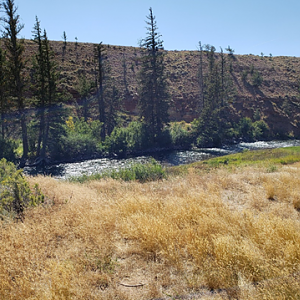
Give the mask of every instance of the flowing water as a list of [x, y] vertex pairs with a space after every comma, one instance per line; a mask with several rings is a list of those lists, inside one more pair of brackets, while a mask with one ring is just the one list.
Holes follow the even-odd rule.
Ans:
[[[291, 140], [287, 141], [264, 141], [249, 143], [243, 142], [235, 145], [227, 146], [220, 148], [199, 148], [191, 150], [187, 150], [183, 151], [177, 150], [154, 153], [144, 156], [140, 156], [123, 159], [117, 159], [105, 158], [89, 160], [75, 163], [63, 163], [56, 165], [50, 166], [43, 170], [43, 174], [51, 175], [51, 176], [62, 179], [67, 179], [71, 177], [79, 176], [84, 174], [89, 175], [96, 173], [100, 173], [108, 169], [119, 169], [128, 166], [133, 163], [146, 163], [153, 157], [162, 164], [166, 166], [173, 166], [190, 163], [207, 159], [211, 157], [220, 156], [240, 152], [246, 149], [253, 150], [271, 148], [277, 148], [295, 146], [300, 146], [300, 140]], [[35, 169], [37, 168], [25, 167], [24, 169], [24, 173], [34, 175], [42, 172]]]

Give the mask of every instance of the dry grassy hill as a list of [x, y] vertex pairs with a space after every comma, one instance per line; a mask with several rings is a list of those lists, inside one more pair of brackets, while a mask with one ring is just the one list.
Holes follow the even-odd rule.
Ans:
[[[234, 100], [230, 105], [230, 111], [233, 118], [244, 116], [252, 118], [255, 112], [259, 110], [262, 117], [272, 129], [291, 133], [291, 135], [300, 136], [300, 105], [299, 90], [300, 58], [294, 57], [263, 57], [252, 55], [236, 55], [232, 56], [226, 55], [227, 64], [231, 71], [230, 75], [234, 88]], [[191, 121], [198, 116], [199, 90], [198, 78], [199, 56], [198, 51], [166, 51], [166, 73], [168, 77], [172, 99], [170, 111], [172, 120], [180, 120]], [[88, 43], [77, 43], [67, 42], [65, 54], [63, 54], [63, 42], [51, 41], [51, 45], [55, 53], [61, 74], [61, 88], [70, 92], [74, 99], [79, 99], [78, 88], [78, 78], [80, 74], [85, 74], [89, 80], [94, 80], [94, 65], [93, 60], [94, 44]], [[139, 63], [140, 51], [138, 47], [127, 47], [106, 45], [107, 56], [111, 69], [111, 74], [123, 96], [123, 104], [124, 110], [133, 113], [137, 113], [137, 103], [138, 99], [137, 88], [137, 76], [139, 69]], [[261, 86], [253, 87], [251, 71], [257, 71], [262, 75], [263, 81]], [[29, 56], [34, 53], [35, 44], [31, 41], [26, 41], [26, 50]], [[207, 56], [204, 52], [204, 73], [208, 66]], [[216, 60], [220, 62], [220, 54], [216, 53]]]

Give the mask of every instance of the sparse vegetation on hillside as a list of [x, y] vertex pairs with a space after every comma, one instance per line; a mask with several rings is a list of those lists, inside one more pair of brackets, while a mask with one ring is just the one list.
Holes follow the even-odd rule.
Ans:
[[[227, 66], [232, 83], [232, 92], [224, 113], [233, 124], [238, 123], [244, 116], [258, 122], [256, 111], [260, 112], [259, 120], [265, 121], [269, 129], [269, 137], [281, 138], [299, 136], [298, 129], [298, 81], [297, 72], [298, 64], [296, 58], [273, 57], [272, 60], [266, 59], [262, 60], [252, 55], [246, 56], [236, 55], [232, 56], [224, 54], [227, 61]], [[179, 52], [165, 51], [165, 69], [170, 87], [171, 101], [169, 109], [171, 120], [192, 120], [199, 117], [199, 86], [197, 76], [199, 65], [199, 54], [195, 51], [187, 51]], [[115, 81], [122, 100], [121, 104], [123, 112], [134, 119], [138, 112], [138, 95], [137, 75], [140, 68], [140, 52], [138, 48], [130, 47], [109, 46], [105, 45], [107, 53], [107, 59], [110, 63], [111, 69], [110, 74]], [[94, 76], [92, 69], [93, 63], [88, 64], [88, 59], [93, 57], [93, 45], [79, 43], [77, 51], [84, 58], [77, 60], [79, 64], [75, 63], [75, 50], [67, 53], [73, 63], [63, 63], [61, 67], [65, 79], [59, 86], [65, 88], [76, 97], [80, 97], [73, 82], [76, 77], [75, 70], [81, 69], [88, 81], [93, 81]], [[91, 95], [85, 105], [89, 110], [89, 117], [97, 118], [95, 97], [91, 88]], [[208, 69], [208, 57], [207, 52], [203, 50], [203, 71], [205, 76]], [[294, 70], [289, 76], [289, 82], [284, 81], [287, 75], [285, 68], [279, 67], [286, 64], [289, 59], [289, 69]], [[219, 53], [214, 53], [216, 63], [220, 65], [221, 59]], [[53, 48], [57, 48], [58, 42], [52, 42]], [[133, 72], [130, 67], [131, 61], [135, 67]], [[81, 106], [81, 98], [77, 98], [77, 102]], [[69, 43], [70, 50], [75, 45]], [[289, 115], [285, 112], [289, 106]], [[122, 123], [115, 123], [122, 127]]]
[[[60, 181], [47, 177], [28, 178], [31, 184], [38, 184], [47, 198], [47, 205], [26, 210], [24, 223], [3, 222], [0, 228], [0, 299], [161, 299], [187, 297], [194, 299], [298, 299], [300, 295], [299, 276], [300, 226], [299, 219], [300, 167], [299, 163], [286, 166], [278, 165], [272, 161], [269, 166], [265, 163], [228, 169], [220, 166], [209, 171], [190, 166], [185, 175], [171, 176], [166, 180], [143, 183], [118, 181], [110, 179], [102, 179], [81, 184]], [[252, 152], [254, 157], [260, 152]], [[260, 158], [266, 158], [261, 152]]]
[[[224, 54], [222, 46], [218, 54], [216, 46], [199, 43], [200, 51], [165, 51], [159, 38], [151, 8], [149, 28], [151, 29], [141, 45], [143, 49], [108, 45], [101, 43], [97, 45], [76, 42], [67, 44], [66, 32], [63, 36], [64, 42], [48, 42], [45, 30], [43, 36], [38, 19], [33, 32], [35, 41], [25, 41], [13, 38], [18, 42], [14, 47], [19, 49], [19, 63], [22, 70], [18, 95], [11, 85], [13, 81], [7, 79], [13, 70], [11, 62], [8, 68], [4, 68], [10, 60], [9, 52], [2, 52], [0, 68], [0, 90], [1, 130], [2, 140], [22, 140], [23, 152], [15, 153], [11, 156], [21, 156], [28, 157], [31, 163], [42, 164], [52, 162], [56, 159], [67, 160], [63, 153], [63, 142], [68, 140], [74, 143], [95, 144], [95, 140], [80, 140], [81, 136], [72, 135], [64, 130], [64, 124], [70, 116], [80, 119], [83, 117], [85, 122], [98, 119], [102, 124], [99, 134], [101, 141], [97, 140], [97, 150], [93, 146], [92, 157], [102, 155], [136, 153], [150, 148], [154, 149], [189, 147], [193, 145], [204, 146], [216, 146], [241, 139], [246, 140], [296, 138], [300, 136], [299, 124], [300, 120], [299, 89], [299, 81], [300, 65], [297, 58], [271, 57], [248, 55], [236, 55], [230, 45], [225, 49], [229, 54]], [[137, 142], [132, 142], [129, 124], [135, 124], [139, 122], [144, 124], [135, 127], [148, 127], [138, 136], [142, 138]], [[192, 124], [192, 130], [186, 131], [182, 127], [168, 123], [168, 115], [172, 122], [187, 121]], [[86, 145], [78, 145], [74, 159], [87, 158], [88, 153], [83, 153]], [[2, 48], [7, 48], [9, 39], [2, 40]], [[18, 24], [15, 37], [20, 33], [23, 25]], [[2, 4], [13, 5], [13, 1], [6, 0]], [[10, 152], [10, 148], [2, 152], [6, 155]], [[14, 10], [15, 18], [19, 20], [16, 9]], [[126, 136], [125, 140], [121, 142], [121, 136]], [[17, 110], [21, 118], [20, 125]], [[5, 69], [11, 70], [6, 75]]]

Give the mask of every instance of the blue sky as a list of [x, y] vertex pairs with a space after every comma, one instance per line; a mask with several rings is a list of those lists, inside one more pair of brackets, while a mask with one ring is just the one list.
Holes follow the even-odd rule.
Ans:
[[40, 20], [42, 28], [46, 28], [49, 40], [62, 40], [63, 31], [67, 32], [67, 41], [75, 41], [76, 36], [79, 42], [87, 42], [98, 43], [102, 41], [104, 44], [128, 46], [138, 46], [138, 41], [146, 36], [145, 21], [151, 7], [156, 18], [159, 31], [162, 35], [165, 49], [170, 50], [196, 50], [199, 42], [214, 45], [219, 52], [220, 46], [224, 49], [229, 45], [234, 49], [236, 54], [261, 54], [277, 56], [300, 56], [300, 0], [294, 0], [194, 0], [87, 0], [83, 1], [73, 0], [15, 0], [21, 20], [25, 26], [21, 33], [22, 37], [31, 38], [36, 14]]

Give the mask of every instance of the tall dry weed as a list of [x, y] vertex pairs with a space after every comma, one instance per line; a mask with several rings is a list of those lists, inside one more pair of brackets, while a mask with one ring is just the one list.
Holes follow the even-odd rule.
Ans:
[[[1, 222], [0, 231], [0, 299], [141, 299], [160, 298], [166, 295], [192, 295], [196, 299], [203, 297], [223, 299], [233, 298], [246, 299], [284, 299], [283, 294], [289, 295], [290, 299], [299, 292], [300, 224], [297, 204], [300, 192], [300, 169], [296, 166], [282, 167], [279, 171], [271, 173], [259, 168], [246, 168], [227, 171], [223, 169], [209, 173], [192, 171], [181, 177], [172, 177], [167, 180], [142, 184], [135, 182], [122, 182], [109, 179], [81, 184], [68, 183], [45, 177], [30, 178], [31, 184], [38, 183], [47, 198], [45, 205], [27, 211], [24, 223]], [[269, 200], [268, 184], [273, 191], [274, 201]], [[207, 289], [217, 291], [212, 294]]]

